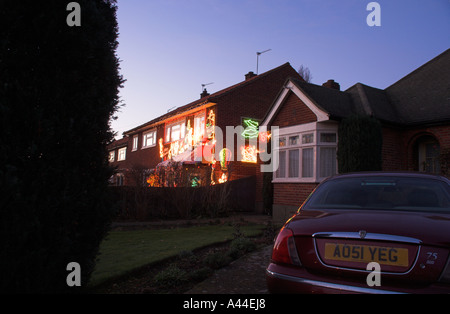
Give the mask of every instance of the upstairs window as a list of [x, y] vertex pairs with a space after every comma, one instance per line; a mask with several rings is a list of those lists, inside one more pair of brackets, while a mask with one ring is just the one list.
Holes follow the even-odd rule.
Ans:
[[138, 135], [135, 135], [133, 138], [133, 142], [132, 151], [136, 151], [138, 148]]
[[156, 132], [154, 129], [153, 131], [147, 132], [143, 134], [143, 142], [142, 146], [143, 148], [155, 146], [156, 144]]
[[195, 143], [201, 142], [201, 141], [205, 134], [205, 114], [201, 114], [194, 117], [194, 139]]
[[185, 138], [185, 123], [184, 119], [181, 123], [181, 121], [177, 123], [166, 125], [165, 134], [165, 141], [166, 143], [171, 142], [178, 141]]
[[126, 147], [122, 147], [124, 148], [120, 148], [118, 151], [118, 159], [116, 160], [120, 161], [124, 161], [126, 158]]
[[109, 154], [109, 162], [114, 162], [115, 158], [115, 151], [110, 151]]

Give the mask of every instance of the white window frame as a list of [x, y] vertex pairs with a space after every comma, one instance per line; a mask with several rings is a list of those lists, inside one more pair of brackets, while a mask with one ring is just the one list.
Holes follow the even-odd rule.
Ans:
[[132, 147], [132, 151], [136, 151], [138, 148], [138, 135], [134, 135], [133, 138]]
[[[203, 138], [206, 134], [206, 114], [207, 113], [203, 112], [200, 114], [198, 114], [194, 116], [193, 139], [201, 142]], [[193, 143], [196, 144], [198, 143]]]
[[[186, 133], [186, 122], [185, 120], [181, 120], [174, 123], [168, 124], [165, 127], [165, 143], [169, 143], [184, 140]], [[173, 128], [179, 126], [179, 136], [178, 138], [174, 138]]]
[[[150, 130], [152, 131], [145, 132], [142, 137], [143, 141], [142, 144], [142, 149], [143, 149], [156, 146], [156, 141], [157, 143], [156, 136], [156, 130]], [[149, 141], [150, 139], [150, 144], [148, 143]]]
[[[279, 139], [284, 138], [285, 138], [285, 146], [280, 147], [278, 139], [275, 146], [274, 153], [285, 151], [285, 164], [284, 177], [280, 177], [280, 171], [277, 169], [274, 173], [272, 183], [319, 183], [327, 177], [321, 177], [321, 164], [320, 166], [321, 149], [327, 147], [335, 148], [337, 153], [337, 144], [338, 136], [337, 132], [339, 124], [330, 122], [314, 122], [312, 123], [305, 124], [282, 128], [279, 129]], [[313, 156], [312, 175], [311, 177], [304, 177], [303, 168], [303, 149], [312, 149]], [[299, 150], [298, 167], [298, 177], [289, 177], [289, 163], [292, 162], [289, 158], [289, 151], [297, 149]], [[332, 133], [336, 134], [336, 142], [321, 142], [321, 136], [326, 133]], [[303, 136], [312, 134], [312, 141], [309, 143], [303, 143]], [[298, 136], [298, 139], [296, 145], [290, 138]], [[335, 169], [337, 174], [337, 159]], [[281, 159], [280, 155], [277, 156]]]
[[113, 150], [114, 151], [110, 151], [109, 154], [109, 162], [114, 162], [115, 160], [115, 151]]
[[117, 161], [122, 161], [126, 160], [126, 152], [127, 148], [125, 147], [118, 149], [118, 154]]

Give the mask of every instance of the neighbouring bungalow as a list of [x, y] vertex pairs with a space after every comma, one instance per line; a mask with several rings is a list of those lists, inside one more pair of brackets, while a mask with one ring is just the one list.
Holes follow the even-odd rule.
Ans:
[[[237, 84], [211, 94], [204, 89], [200, 99], [171, 111], [146, 123], [124, 132], [124, 138], [109, 144], [109, 161], [117, 170], [115, 176], [111, 178], [111, 185], [139, 185], [161, 187], [204, 186], [256, 175], [257, 170], [256, 157], [256, 148], [250, 145], [249, 137], [258, 136], [258, 124], [267, 113], [284, 82], [291, 77], [302, 80], [301, 76], [293, 69], [288, 62], [278, 67], [258, 75], [251, 72], [245, 75], [245, 80]], [[242, 144], [238, 148], [237, 139], [233, 146], [226, 142], [225, 135], [226, 126], [243, 126], [244, 130], [235, 136], [242, 138]], [[223, 131], [223, 145], [216, 148], [216, 143], [219, 138], [218, 129]]]
[[[384, 90], [358, 83], [344, 91], [340, 91], [340, 85], [332, 79], [320, 86], [294, 78], [288, 79], [260, 125], [266, 127], [279, 126], [279, 140], [274, 146], [279, 158], [279, 166], [273, 173], [273, 219], [281, 222], [291, 216], [319, 183], [329, 176], [339, 173], [337, 158], [338, 132], [340, 122], [345, 118], [355, 114], [373, 116], [381, 122], [383, 139], [382, 148], [382, 169], [389, 171], [403, 170], [422, 171], [438, 174], [448, 174], [450, 150], [450, 48]], [[261, 196], [257, 196], [257, 201], [261, 202]]]

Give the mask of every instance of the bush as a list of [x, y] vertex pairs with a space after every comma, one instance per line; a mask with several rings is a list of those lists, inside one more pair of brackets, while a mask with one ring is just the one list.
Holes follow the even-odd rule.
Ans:
[[235, 259], [243, 255], [256, 249], [256, 245], [255, 242], [248, 238], [242, 237], [234, 239], [231, 243], [229, 253], [231, 257]]
[[0, 291], [9, 293], [20, 292], [60, 292], [75, 291], [66, 284], [68, 262], [78, 262], [81, 266], [81, 286], [85, 287], [93, 270], [99, 245], [108, 230], [108, 225], [113, 213], [107, 185], [112, 172], [108, 165], [106, 146], [113, 136], [109, 123], [118, 106], [118, 90], [123, 81], [118, 72], [118, 60], [115, 54], [118, 33], [114, 0], [78, 0], [81, 7], [81, 27], [69, 27], [66, 23], [68, 1], [51, 0], [45, 1], [2, 1], [0, 7], [0, 19], [5, 27], [0, 28], [0, 177]]
[[382, 169], [382, 131], [380, 122], [374, 118], [367, 116], [351, 116], [341, 121], [338, 132], [339, 135], [337, 156], [338, 158], [338, 168], [340, 173], [363, 171], [378, 171]]
[[223, 267], [229, 264], [232, 260], [232, 259], [228, 253], [229, 252], [216, 252], [207, 255], [204, 260], [205, 265], [213, 269], [218, 269]]
[[167, 268], [157, 274], [154, 279], [155, 283], [159, 286], [170, 288], [170, 287], [174, 287], [180, 284], [181, 284], [187, 280], [186, 275], [187, 275], [186, 271], [183, 270], [176, 266], [172, 264]]

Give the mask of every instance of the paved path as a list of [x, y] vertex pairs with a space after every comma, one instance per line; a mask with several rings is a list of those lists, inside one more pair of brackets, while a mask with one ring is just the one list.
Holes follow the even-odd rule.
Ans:
[[199, 284], [192, 289], [186, 292], [186, 294], [268, 294], [266, 283], [265, 270], [269, 263], [270, 257], [272, 250], [272, 245], [270, 245], [248, 254], [233, 262], [229, 265], [216, 271], [212, 276]]

